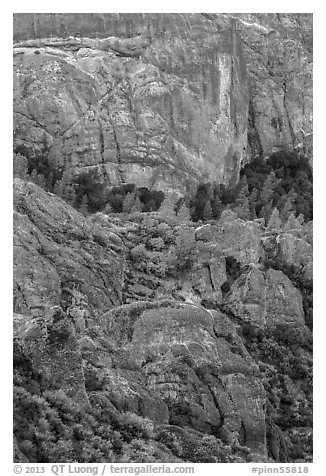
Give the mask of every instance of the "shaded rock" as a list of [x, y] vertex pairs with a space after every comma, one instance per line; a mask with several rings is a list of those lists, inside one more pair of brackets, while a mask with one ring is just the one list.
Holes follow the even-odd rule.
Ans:
[[225, 299], [226, 306], [241, 320], [256, 323], [262, 326], [273, 326], [284, 323], [300, 325], [304, 325], [304, 314], [302, 304], [302, 298], [300, 292], [294, 287], [289, 278], [280, 271], [272, 269], [267, 270], [266, 273], [255, 267], [251, 267], [247, 273], [241, 275], [233, 284], [230, 291]]
[[313, 279], [313, 257], [312, 246], [303, 239], [299, 238], [292, 234], [287, 233], [278, 236], [276, 240], [277, 244], [277, 255], [279, 259], [288, 265], [293, 265], [299, 269], [303, 269], [303, 272], [307, 279]]
[[43, 310], [48, 306], [62, 304], [66, 309], [84, 307], [80, 310], [93, 317], [103, 309], [107, 309], [121, 302], [122, 288], [124, 276], [124, 254], [122, 242], [117, 249], [119, 239], [116, 235], [111, 247], [112, 235], [100, 226], [89, 222], [85, 217], [56, 196], [47, 192], [33, 184], [16, 179], [14, 193], [15, 216], [14, 223], [14, 311], [42, 315]]
[[253, 155], [267, 155], [280, 148], [297, 149], [312, 158], [312, 133], [313, 129], [312, 120], [312, 69], [313, 23], [311, 14], [270, 13], [268, 14], [252, 13], [227, 15], [233, 17], [244, 46], [244, 50], [247, 61], [250, 93], [248, 131], [248, 147]]
[[82, 365], [82, 357], [78, 347], [74, 327], [60, 307], [53, 307], [43, 318], [31, 318], [30, 316], [16, 315], [14, 319], [14, 337], [20, 344], [26, 356], [30, 359], [33, 366], [47, 381], [54, 382], [56, 386], [63, 390], [72, 400], [81, 405], [89, 405], [88, 397], [85, 388], [85, 383]]
[[[262, 385], [255, 376], [258, 370], [257, 366], [244, 347], [233, 324], [229, 323], [227, 317], [216, 311], [207, 311], [200, 307], [166, 300], [159, 302], [140, 302], [116, 308], [102, 316], [103, 323], [106, 322], [107, 331], [125, 351], [131, 361], [137, 365], [146, 379], [146, 386], [152, 395], [156, 395], [166, 403], [169, 410], [169, 424], [192, 428], [207, 433], [219, 433], [224, 440], [230, 442], [239, 441], [261, 453], [265, 452], [264, 400], [265, 396]], [[241, 403], [232, 397], [232, 391], [235, 396], [242, 385], [248, 404]], [[248, 415], [249, 407], [254, 414], [251, 418], [243, 415]], [[242, 426], [246, 429], [244, 437]]]
[[208, 224], [201, 227], [196, 230], [196, 240], [212, 242], [216, 245], [216, 249], [225, 256], [232, 256], [243, 264], [258, 263], [259, 261], [264, 255], [263, 249], [260, 242], [260, 237], [261, 231], [259, 227], [256, 223], [235, 218], [219, 222], [215, 225]]
[[219, 301], [222, 297], [221, 286], [226, 280], [226, 271], [225, 258], [221, 253], [219, 245], [212, 243], [203, 243], [199, 242], [197, 245], [197, 258], [195, 263], [192, 267], [191, 274], [192, 288], [203, 298], [212, 298]]
[[18, 446], [16, 437], [14, 435], [13, 440], [13, 462], [18, 463], [27, 463], [29, 462], [28, 459], [22, 452], [19, 448]]

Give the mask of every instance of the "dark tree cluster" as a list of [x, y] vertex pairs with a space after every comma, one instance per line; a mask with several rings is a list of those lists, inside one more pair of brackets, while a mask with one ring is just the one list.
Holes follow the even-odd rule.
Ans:
[[240, 180], [236, 186], [227, 188], [223, 185], [218, 185], [214, 183], [200, 183], [194, 196], [190, 202], [192, 219], [196, 221], [203, 220], [218, 219], [225, 208], [231, 208], [241, 219], [250, 220], [263, 217], [267, 226], [274, 209], [278, 210], [282, 224], [286, 223], [290, 215], [302, 216], [305, 221], [312, 220], [313, 204], [313, 190], [312, 171], [308, 159], [292, 151], [282, 151], [272, 154], [267, 160], [257, 157], [244, 166], [240, 173]]
[[270, 205], [270, 208], [277, 208], [281, 213], [284, 208], [290, 209], [297, 215], [303, 214], [305, 221], [312, 220], [313, 214], [313, 180], [311, 167], [307, 158], [299, 154], [295, 151], [280, 151], [273, 154], [265, 161], [261, 158], [256, 158], [244, 166], [240, 173], [241, 177], [246, 177], [249, 191], [249, 193], [257, 196], [255, 206], [256, 215], [259, 215], [264, 207]]

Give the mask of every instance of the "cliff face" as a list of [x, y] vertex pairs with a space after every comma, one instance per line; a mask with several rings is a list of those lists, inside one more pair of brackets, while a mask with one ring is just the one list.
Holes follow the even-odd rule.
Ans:
[[[178, 457], [183, 461], [211, 462], [230, 461], [287, 461], [296, 457], [289, 455], [293, 417], [303, 435], [309, 435], [309, 353], [307, 345], [311, 331], [306, 326], [302, 296], [291, 280], [282, 271], [267, 267], [266, 254], [272, 252], [304, 273], [312, 268], [311, 246], [305, 238], [305, 229], [301, 234], [264, 232], [256, 222], [244, 221], [231, 215], [215, 224], [196, 228], [196, 223], [168, 224], [157, 214], [141, 214], [141, 222], [101, 213], [85, 217], [59, 198], [30, 183], [17, 179], [14, 184], [15, 200], [14, 241], [14, 332], [19, 374], [29, 366], [42, 384], [45, 399], [55, 384], [76, 408], [93, 411], [100, 403], [114, 421], [132, 413], [149, 420], [155, 429], [152, 445], [158, 445], [161, 437], [171, 452], [165, 461]], [[180, 273], [167, 272], [167, 266], [179, 232], [185, 229], [193, 236], [192, 266]], [[18, 423], [16, 455], [27, 450]], [[231, 276], [230, 260], [239, 264], [240, 274]], [[205, 441], [214, 441], [214, 451], [205, 450]], [[295, 339], [293, 350], [289, 341], [280, 348], [282, 338]], [[294, 250], [303, 248], [306, 255], [298, 257]], [[290, 421], [288, 428], [283, 422], [285, 412]], [[42, 451], [43, 443], [41, 439], [34, 447]], [[128, 461], [139, 461], [139, 456], [131, 455]], [[172, 444], [176, 432], [179, 445]], [[160, 455], [154, 461], [163, 461]]]
[[184, 191], [200, 180], [215, 180], [220, 183], [233, 184], [237, 179], [241, 163], [258, 154], [266, 155], [281, 147], [302, 149], [311, 156], [312, 133], [312, 15], [288, 14], [14, 14], [14, 148], [34, 162], [44, 159], [53, 167], [75, 168], [77, 172], [86, 167], [98, 166], [108, 184], [127, 182], [156, 189]]
[[[208, 462], [294, 462], [311, 461], [311, 359], [312, 235], [311, 222], [266, 230], [261, 220], [241, 220], [231, 210], [203, 226], [166, 212], [80, 213], [59, 197], [28, 181], [26, 172], [14, 184], [14, 265], [15, 453], [17, 461]], [[76, 175], [89, 168], [97, 168], [106, 186], [130, 183], [158, 190], [185, 193], [201, 181], [216, 181], [230, 186], [237, 181], [241, 164], [257, 154], [265, 155], [280, 147], [299, 148], [310, 154], [311, 120], [310, 15], [283, 14], [18, 14], [14, 15], [14, 149], [27, 157], [30, 167], [39, 164], [53, 171], [69, 169]]]
[[262, 154], [267, 155], [279, 148], [286, 147], [303, 151], [311, 160], [312, 152], [313, 112], [312, 81], [312, 51], [313, 47], [312, 14], [274, 14], [240, 14], [234, 15], [238, 33], [244, 47], [249, 79], [249, 99], [248, 136], [250, 155]]
[[109, 185], [127, 182], [163, 190], [184, 190], [200, 179], [211, 179], [228, 184], [236, 181], [247, 143], [247, 120], [248, 102], [246, 70], [240, 43], [234, 28], [230, 25], [219, 27], [200, 14], [142, 15], [113, 14], [76, 16], [72, 15], [30, 15], [20, 14], [15, 16], [15, 91], [14, 95], [15, 127], [14, 148], [34, 160], [43, 155], [54, 166], [83, 168], [98, 165]]

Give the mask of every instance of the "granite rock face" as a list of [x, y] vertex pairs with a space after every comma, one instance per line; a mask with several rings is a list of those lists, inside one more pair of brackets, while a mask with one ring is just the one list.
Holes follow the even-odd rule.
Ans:
[[248, 147], [249, 155], [267, 155], [281, 148], [294, 148], [303, 152], [312, 160], [313, 107], [312, 84], [313, 72], [312, 68], [313, 38], [313, 29], [312, 14], [272, 13], [267, 14], [255, 13], [247, 14], [227, 14], [228, 19], [232, 18], [235, 23], [244, 48], [246, 62], [248, 66], [249, 88]]
[[250, 447], [252, 451], [264, 455], [266, 451], [264, 406], [265, 398], [264, 390], [257, 376], [258, 367], [245, 348], [236, 331], [236, 326], [224, 315], [217, 311], [208, 311], [200, 307], [170, 301], [152, 302], [140, 302], [116, 308], [103, 316], [103, 322], [109, 334], [113, 336], [120, 349], [124, 349], [126, 357], [140, 369], [146, 380], [146, 388], [165, 402], [169, 410], [169, 423], [181, 427], [188, 427], [207, 433], [218, 433], [228, 443], [237, 442]]
[[56, 386], [63, 390], [75, 403], [82, 406], [89, 405], [88, 397], [86, 392], [84, 375], [82, 367], [82, 356], [77, 341], [74, 325], [60, 307], [56, 306], [51, 309], [48, 313], [40, 318], [35, 318], [18, 314], [14, 315], [14, 338], [23, 350], [25, 355], [29, 358], [34, 368], [48, 381], [54, 382]]
[[[17, 14], [15, 18], [14, 101], [15, 120], [14, 139], [15, 149], [35, 162], [42, 156], [54, 167], [74, 168], [77, 172], [86, 167], [98, 166], [107, 184], [126, 182], [166, 191], [174, 190], [184, 191], [200, 180], [210, 177], [218, 182], [227, 184], [236, 183], [247, 142], [247, 121], [248, 103], [246, 69], [238, 36], [231, 24], [220, 28], [201, 14], [91, 14], [87, 15]], [[92, 38], [88, 36], [93, 25]]]
[[46, 161], [51, 167], [72, 168], [77, 174], [83, 169], [96, 166], [107, 184], [132, 183], [160, 190], [184, 192], [200, 181], [211, 180], [231, 185], [237, 181], [240, 166], [253, 156], [266, 155], [281, 148], [299, 149], [311, 158], [312, 142], [312, 14], [14, 14], [14, 149], [28, 157], [31, 162]]
[[251, 267], [248, 272], [243, 274], [234, 282], [228, 295], [225, 299], [228, 308], [239, 318], [244, 321], [255, 323], [261, 326], [273, 327], [279, 324], [291, 324], [299, 326], [305, 326], [304, 313], [302, 303], [302, 298], [299, 290], [295, 288], [289, 278], [280, 271], [271, 268], [264, 272], [256, 267]]
[[[125, 241], [139, 235], [139, 224], [110, 215], [96, 214], [87, 218], [59, 198], [30, 183], [17, 179], [14, 185], [15, 222], [14, 233], [14, 312], [14, 338], [22, 352], [21, 360], [28, 358], [32, 366], [49, 384], [60, 388], [76, 405], [91, 408], [99, 404], [118, 418], [129, 412], [150, 420], [158, 436], [171, 442], [179, 434], [182, 458], [192, 460], [188, 451], [196, 441], [204, 448], [206, 439], [230, 448], [245, 448], [255, 461], [266, 461], [271, 450], [267, 437], [270, 431], [266, 410], [268, 403], [259, 360], [248, 349], [242, 330], [244, 324], [254, 324], [267, 333], [280, 324], [302, 331], [305, 325], [301, 294], [285, 274], [272, 268], [265, 269], [259, 258], [264, 256], [262, 243], [267, 254], [267, 239], [276, 254], [280, 252], [277, 235], [272, 239], [254, 223], [232, 218], [196, 229], [196, 252], [192, 267], [179, 274], [179, 285], [184, 285], [188, 295], [168, 293], [171, 277], [160, 277], [160, 287], [166, 286], [166, 295], [173, 298], [159, 299], [154, 292], [152, 298], [124, 304], [124, 284], [127, 279], [131, 282], [137, 279], [128, 263]], [[240, 264], [240, 275], [231, 281], [226, 258], [231, 257]], [[285, 251], [286, 260], [297, 263], [296, 253]], [[228, 292], [222, 291], [224, 282], [231, 284]], [[309, 264], [308, 253], [303, 263]], [[25, 457], [16, 453], [18, 459]]]
[[198, 228], [196, 231], [196, 238], [198, 241], [213, 242], [222, 255], [233, 257], [243, 264], [257, 263], [264, 257], [264, 251], [261, 244], [261, 228], [254, 222], [244, 221], [235, 217], [229, 218], [224, 221], [220, 221], [214, 225], [208, 224]]
[[110, 308], [121, 303], [121, 297], [124, 274], [124, 258], [122, 241], [116, 235], [90, 222], [81, 214], [55, 195], [46, 192], [34, 184], [15, 179], [14, 188], [14, 312], [36, 316], [43, 314], [44, 310], [52, 306], [60, 305], [74, 314], [81, 308], [85, 314], [85, 319], [93, 319], [102, 310]]

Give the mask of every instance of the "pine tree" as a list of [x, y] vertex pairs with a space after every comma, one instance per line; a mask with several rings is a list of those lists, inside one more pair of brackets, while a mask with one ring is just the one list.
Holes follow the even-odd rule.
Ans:
[[209, 200], [207, 200], [205, 204], [205, 206], [203, 212], [203, 219], [204, 221], [208, 221], [212, 219], [213, 218], [213, 214], [211, 204]]
[[214, 199], [212, 207], [213, 217], [217, 220], [220, 216], [223, 210], [223, 204], [218, 195], [216, 194]]
[[269, 219], [267, 229], [271, 231], [278, 231], [282, 228], [282, 224], [278, 208], [275, 207]]
[[103, 211], [105, 214], [109, 214], [113, 213], [113, 211], [112, 207], [110, 203], [107, 203]]
[[75, 206], [76, 200], [76, 194], [74, 186], [71, 184], [65, 188], [64, 193], [63, 199], [72, 206]]
[[288, 194], [283, 206], [281, 210], [280, 217], [282, 221], [282, 222], [284, 225], [287, 221], [290, 215], [294, 210], [293, 209], [293, 205], [292, 196], [289, 194]]
[[194, 229], [184, 228], [178, 232], [176, 240], [175, 250], [176, 256], [176, 265], [180, 270], [184, 270], [190, 268], [194, 261], [196, 253], [196, 242]]
[[303, 225], [305, 220], [303, 214], [298, 214], [300, 215], [296, 218], [299, 224], [302, 225]]
[[163, 201], [159, 209], [159, 212], [162, 217], [171, 218], [175, 218], [176, 216], [176, 214], [174, 210], [174, 202], [171, 197], [167, 196]]
[[30, 175], [30, 181], [34, 183], [35, 184], [37, 184], [37, 174], [38, 176], [36, 169], [33, 169]]
[[67, 168], [63, 173], [61, 180], [55, 182], [53, 193], [64, 199], [68, 199], [69, 202], [70, 192], [70, 191], [66, 192], [66, 190], [71, 183], [71, 173]]
[[219, 220], [221, 224], [225, 222], [228, 222], [236, 220], [237, 216], [231, 209], [229, 203], [222, 212]]
[[249, 206], [251, 214], [251, 216], [253, 220], [257, 218], [256, 207], [258, 203], [258, 192], [256, 188], [253, 188], [251, 193], [249, 197]]
[[235, 206], [233, 210], [239, 218], [243, 219], [244, 220], [249, 220], [251, 219], [251, 215], [249, 201], [249, 191], [246, 176], [244, 176], [241, 178], [239, 191], [238, 196], [235, 202]]
[[27, 158], [22, 155], [18, 153], [13, 155], [13, 176], [19, 178], [23, 180], [29, 180], [28, 169], [28, 163]]
[[211, 203], [214, 199], [214, 185], [211, 183], [210, 183], [207, 188], [207, 201], [208, 199]]
[[142, 212], [143, 205], [140, 200], [138, 196], [135, 199], [131, 209], [131, 212]]
[[284, 226], [284, 231], [298, 230], [299, 232], [302, 228], [302, 226], [295, 217], [294, 213], [290, 213], [289, 217]]
[[259, 217], [265, 219], [265, 223], [268, 223], [272, 213], [273, 209], [273, 203], [272, 198], [268, 203], [263, 206], [259, 214]]
[[177, 214], [178, 221], [182, 222], [185, 221], [189, 221], [191, 220], [189, 208], [186, 206], [185, 201], [181, 206]]
[[36, 184], [40, 187], [44, 189], [48, 188], [47, 187], [46, 184], [46, 180], [43, 174], [37, 174], [36, 180]]
[[88, 212], [89, 201], [87, 196], [86, 193], [83, 197], [79, 208], [80, 212], [86, 215]]
[[122, 211], [125, 213], [130, 213], [136, 198], [134, 192], [128, 192], [125, 196], [123, 200], [122, 207]]
[[273, 171], [271, 171], [264, 182], [262, 190], [260, 194], [260, 199], [263, 206], [269, 203], [273, 198], [274, 191], [277, 186], [282, 181], [278, 179]]

